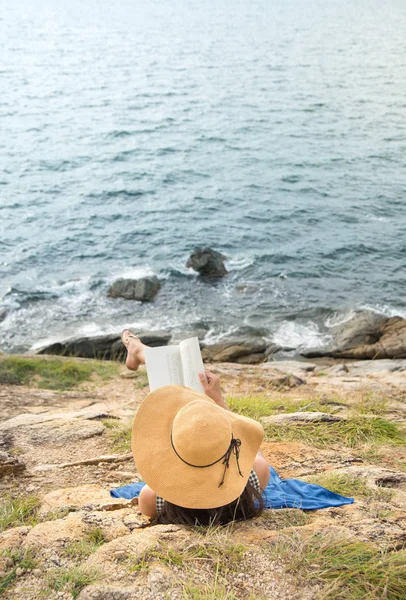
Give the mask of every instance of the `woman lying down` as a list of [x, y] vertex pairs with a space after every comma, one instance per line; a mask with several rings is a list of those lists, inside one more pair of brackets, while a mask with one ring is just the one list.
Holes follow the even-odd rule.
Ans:
[[[267, 486], [270, 475], [269, 467], [260, 449], [264, 434], [262, 425], [255, 420], [235, 414], [228, 408], [221, 395], [219, 378], [207, 371], [199, 375], [205, 392], [200, 393], [185, 387], [170, 385], [151, 392], [142, 403], [134, 420], [132, 440], [132, 449], [136, 465], [146, 484], [140, 492], [139, 507], [142, 513], [163, 523], [170, 523], [196, 525], [223, 524], [236, 520], [246, 520], [260, 515], [264, 507], [261, 491]], [[146, 346], [129, 330], [123, 330], [122, 341], [128, 351], [126, 366], [132, 370], [137, 370], [140, 364], [145, 363], [144, 350]]]

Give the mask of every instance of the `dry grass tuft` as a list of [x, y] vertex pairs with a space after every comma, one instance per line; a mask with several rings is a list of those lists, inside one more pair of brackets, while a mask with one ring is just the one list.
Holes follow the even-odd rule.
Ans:
[[112, 449], [114, 452], [118, 452], [122, 453], [126, 452], [130, 452], [131, 448], [132, 426], [133, 425], [123, 424], [119, 421], [114, 420], [110, 419], [103, 419], [102, 422], [104, 426], [108, 429], [108, 436], [110, 440]]
[[270, 548], [275, 560], [283, 560], [288, 571], [298, 578], [298, 585], [311, 577], [312, 581], [322, 587], [317, 596], [318, 600], [380, 600], [384, 598], [388, 600], [404, 600], [406, 596], [406, 551], [390, 552], [378, 548], [372, 544], [351, 539], [333, 539], [324, 533], [320, 533], [304, 540], [299, 536], [285, 537]]
[[305, 480], [310, 483], [314, 483], [325, 487], [331, 491], [344, 496], [352, 496], [386, 502], [390, 501], [393, 496], [393, 490], [381, 487], [378, 487], [377, 489], [369, 487], [364, 479], [345, 473], [327, 473], [318, 474], [310, 477], [306, 477]]
[[7, 493], [0, 498], [0, 532], [11, 527], [16, 527], [22, 525], [35, 525], [38, 521], [37, 513], [40, 502], [39, 498], [35, 496], [14, 497]]

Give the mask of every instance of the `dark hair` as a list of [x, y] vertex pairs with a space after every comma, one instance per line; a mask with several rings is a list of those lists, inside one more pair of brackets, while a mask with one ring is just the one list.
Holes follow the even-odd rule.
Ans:
[[181, 507], [172, 503], [165, 501], [162, 511], [158, 515], [158, 523], [167, 524], [179, 524], [197, 526], [220, 525], [224, 525], [232, 521], [239, 521], [251, 519], [260, 515], [264, 508], [264, 504], [262, 496], [260, 492], [248, 482], [245, 488], [239, 497], [231, 503], [217, 508], [207, 509], [193, 509]]

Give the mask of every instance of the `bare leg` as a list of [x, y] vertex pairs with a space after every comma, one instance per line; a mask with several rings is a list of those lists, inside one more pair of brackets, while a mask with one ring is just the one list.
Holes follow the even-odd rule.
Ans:
[[123, 345], [127, 348], [128, 352], [126, 360], [126, 365], [128, 369], [133, 370], [137, 370], [140, 364], [145, 364], [144, 350], [147, 346], [142, 343], [140, 339], [136, 337], [134, 333], [127, 329], [122, 332], [121, 338]]

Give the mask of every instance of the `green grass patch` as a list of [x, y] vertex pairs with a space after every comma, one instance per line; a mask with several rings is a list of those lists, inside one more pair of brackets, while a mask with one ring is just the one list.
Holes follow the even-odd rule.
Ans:
[[102, 545], [106, 542], [105, 534], [100, 527], [92, 527], [84, 536], [84, 538], [68, 545], [64, 548], [64, 554], [70, 558], [80, 561], [85, 559], [94, 552]]
[[233, 543], [227, 538], [222, 539], [217, 536], [211, 540], [207, 536], [199, 536], [195, 543], [190, 544], [185, 548], [178, 545], [172, 546], [165, 543], [161, 543], [156, 547], [145, 552], [139, 559], [131, 562], [130, 571], [137, 571], [148, 569], [152, 562], [158, 561], [168, 566], [186, 567], [194, 561], [196, 565], [200, 562], [204, 562], [217, 567], [215, 568], [222, 572], [229, 570], [232, 566], [236, 566], [243, 558], [246, 549], [242, 545]]
[[112, 362], [90, 361], [80, 361], [73, 359], [61, 359], [29, 358], [8, 356], [0, 358], [0, 384], [19, 385], [34, 385], [39, 388], [58, 390], [68, 390], [90, 379], [95, 375], [105, 380], [119, 373], [119, 365]]
[[381, 487], [377, 489], [368, 486], [365, 479], [348, 474], [342, 473], [322, 473], [310, 477], [306, 477], [305, 480], [310, 483], [314, 483], [322, 486], [334, 492], [344, 496], [352, 496], [387, 502], [393, 497], [393, 490]]
[[7, 550], [0, 553], [0, 556], [7, 557], [13, 562], [9, 572], [4, 577], [0, 578], [0, 594], [4, 593], [15, 581], [17, 578], [16, 572], [18, 567], [25, 570], [37, 568], [38, 562], [35, 557], [32, 549]]
[[319, 397], [312, 399], [304, 399], [296, 401], [289, 399], [274, 399], [264, 396], [245, 396], [241, 397], [229, 396], [226, 400], [228, 405], [233, 412], [258, 420], [262, 417], [282, 413], [290, 413], [299, 411], [314, 412], [320, 411], [330, 413], [336, 411], [337, 402], [329, 401]]
[[387, 420], [377, 417], [368, 418], [362, 417], [353, 417], [333, 423], [314, 423], [279, 426], [275, 425], [269, 425], [265, 427], [266, 441], [299, 441], [311, 444], [316, 447], [337, 446], [343, 446], [354, 448], [366, 443], [388, 443], [406, 445], [406, 435], [404, 430], [396, 424]]
[[192, 584], [185, 585], [183, 588], [183, 600], [239, 600], [238, 596], [233, 593], [223, 584], [218, 583], [217, 578], [213, 583], [199, 586]]
[[110, 440], [112, 449], [115, 452], [123, 453], [130, 452], [131, 450], [132, 425], [123, 425], [120, 421], [109, 419], [103, 419], [102, 421], [103, 425], [107, 428], [108, 432], [108, 436]]
[[317, 594], [317, 600], [380, 600], [384, 598], [388, 600], [403, 600], [406, 596], [406, 551], [390, 552], [380, 549], [369, 543], [356, 541], [352, 539], [331, 539], [323, 533], [312, 536], [304, 541], [299, 538], [287, 538], [272, 547], [270, 551], [278, 560], [282, 558], [286, 565], [288, 572], [299, 579], [298, 583], [310, 580], [323, 587]]
[[269, 529], [280, 530], [289, 527], [300, 527], [307, 524], [311, 520], [311, 516], [307, 513], [297, 509], [276, 509], [274, 510], [265, 510], [261, 515], [260, 519], [265, 521], [266, 527]]
[[57, 592], [67, 592], [72, 594], [73, 599], [76, 599], [84, 588], [98, 580], [100, 577], [100, 573], [95, 569], [87, 569], [83, 567], [75, 567], [69, 568], [56, 568], [49, 572], [47, 578], [47, 589], [44, 591], [49, 594], [54, 591]]
[[148, 386], [148, 381], [147, 372], [144, 370], [139, 370], [136, 372], [136, 376], [134, 380], [136, 389], [144, 388]]
[[370, 393], [363, 393], [359, 401], [354, 405], [354, 410], [362, 415], [370, 414], [378, 416], [384, 415], [388, 410], [388, 402], [386, 396], [382, 394]]
[[38, 510], [40, 505], [40, 501], [38, 497], [32, 495], [19, 497], [14, 497], [10, 494], [3, 494], [0, 498], [0, 532], [6, 529], [23, 525], [34, 526], [41, 522], [61, 519], [69, 514], [69, 509], [65, 508], [57, 509], [40, 516], [38, 514]]
[[16, 527], [22, 525], [35, 525], [38, 521], [37, 513], [40, 502], [38, 497], [34, 496], [16, 497], [12, 497], [9, 493], [0, 497], [0, 532], [11, 527]]

